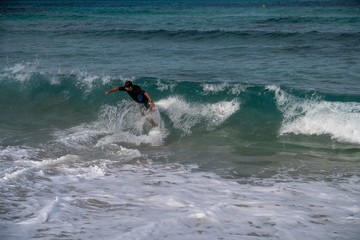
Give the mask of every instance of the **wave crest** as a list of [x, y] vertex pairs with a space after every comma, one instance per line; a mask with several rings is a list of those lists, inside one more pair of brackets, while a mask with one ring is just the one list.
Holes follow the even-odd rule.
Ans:
[[293, 96], [278, 88], [274, 89], [278, 108], [283, 114], [283, 121], [279, 133], [281, 135], [291, 133], [295, 134], [314, 135], [330, 135], [332, 138], [342, 142], [348, 142], [356, 144], [360, 144], [360, 103], [354, 102], [330, 102], [322, 100], [303, 99]]

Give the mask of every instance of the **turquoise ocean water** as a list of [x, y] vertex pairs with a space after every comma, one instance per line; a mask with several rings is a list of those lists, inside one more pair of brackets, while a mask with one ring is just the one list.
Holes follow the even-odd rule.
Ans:
[[[359, 1], [244, 1], [240, 0], [188, 1], [184, 0], [132, 1], [1, 1], [0, 9], [0, 239], [305, 239], [358, 239], [360, 219], [360, 6]], [[150, 93], [161, 115], [160, 127], [149, 131], [139, 110], [126, 93], [103, 94], [107, 89], [123, 85], [129, 79]]]

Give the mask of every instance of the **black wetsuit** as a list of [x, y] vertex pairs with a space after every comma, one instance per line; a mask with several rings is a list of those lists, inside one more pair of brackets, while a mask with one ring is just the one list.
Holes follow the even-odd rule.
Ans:
[[[146, 108], [149, 108], [149, 100], [145, 95], [145, 91], [140, 88], [141, 87], [137, 85], [133, 85], [131, 91], [127, 91], [127, 92], [133, 100], [139, 103], [143, 103]], [[119, 91], [126, 91], [125, 88], [126, 87], [119, 87]]]

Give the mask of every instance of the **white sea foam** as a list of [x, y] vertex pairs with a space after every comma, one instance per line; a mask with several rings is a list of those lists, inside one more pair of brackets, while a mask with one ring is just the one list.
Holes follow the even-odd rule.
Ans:
[[117, 151], [117, 153], [122, 159], [124, 158], [131, 159], [139, 157], [141, 157], [141, 154], [139, 150], [135, 149], [128, 149], [124, 147], [121, 146], [119, 151]]
[[70, 73], [73, 74], [77, 77], [77, 81], [76, 83], [79, 88], [83, 89], [85, 94], [90, 92], [95, 88], [100, 85], [104, 85], [109, 83], [112, 81], [112, 77], [106, 75], [102, 75], [100, 76], [92, 74], [85, 70], [81, 70], [77, 69], [79, 70], [74, 70]]
[[[12, 79], [21, 82], [26, 82], [31, 80], [34, 73], [39, 73], [47, 77], [41, 79], [47, 79], [51, 85], [57, 85], [61, 84], [61, 78], [58, 77], [64, 75], [59, 68], [55, 75], [50, 72], [41, 72], [40, 64], [38, 60], [32, 61], [17, 63], [12, 66], [6, 67], [3, 70], [1, 74], [1, 79]], [[98, 87], [109, 83], [113, 81], [119, 79], [123, 82], [130, 80], [134, 80], [134, 78], [126, 78], [121, 76], [115, 77], [110, 76], [105, 74], [93, 74], [89, 72], [85, 69], [74, 69], [69, 72], [68, 76], [75, 76], [75, 80], [74, 84], [86, 94], [90, 93], [94, 90], [98, 90]]]
[[124, 101], [116, 106], [104, 106], [101, 111], [99, 118], [94, 124], [95, 129], [102, 129], [107, 131], [107, 136], [101, 138], [97, 143], [98, 146], [112, 142], [125, 142], [138, 145], [145, 144], [149, 144], [155, 146], [159, 146], [163, 144], [164, 140], [167, 135], [167, 131], [161, 119], [160, 118], [159, 127], [151, 129], [146, 129], [147, 123], [146, 116], [142, 115], [140, 110], [132, 102]]
[[[53, 159], [45, 159], [41, 161], [34, 161], [26, 159], [15, 161], [16, 165], [10, 168], [5, 169], [5, 171], [0, 174], [2, 177], [0, 180], [0, 185], [6, 185], [9, 181], [20, 182], [27, 182], [27, 179], [39, 172], [45, 169], [50, 169], [55, 170], [58, 166], [62, 166], [66, 163], [67, 164], [78, 161], [79, 157], [76, 155], [67, 155], [59, 158]], [[60, 168], [60, 172], [61, 172], [63, 168]]]
[[5, 160], [17, 161], [30, 158], [37, 154], [37, 153], [41, 151], [42, 150], [28, 147], [26, 147], [8, 146], [3, 148], [0, 145], [0, 161]]
[[[345, 183], [311, 182], [278, 181], [269, 179], [264, 182], [254, 179], [254, 184], [241, 184], [220, 178], [216, 174], [193, 171], [191, 166], [171, 165], [157, 165], [150, 164], [125, 165], [102, 176], [96, 175], [86, 178], [74, 178], [70, 176], [52, 176], [50, 181], [41, 183], [52, 187], [51, 194], [33, 196], [21, 203], [26, 213], [14, 227], [9, 223], [7, 236], [16, 237], [34, 237], [36, 233], [45, 236], [53, 236], [66, 232], [68, 238], [86, 239], [90, 238], [105, 239], [170, 239], [250, 239], [266, 237], [268, 239], [296, 239], [300, 236], [307, 239], [357, 239], [360, 209], [358, 201], [359, 177]], [[28, 235], [31, 228], [34, 235]]]
[[9, 77], [14, 76], [17, 81], [23, 82], [28, 81], [33, 73], [37, 71], [39, 65], [39, 61], [37, 60], [33, 60], [35, 61], [32, 61], [17, 63], [12, 66], [7, 67], [3, 69], [4, 73], [2, 75], [1, 79], [5, 79]]
[[269, 87], [270, 90], [274, 91], [278, 107], [284, 114], [283, 122], [279, 132], [281, 134], [285, 134], [289, 133], [309, 135], [322, 135], [327, 134], [338, 141], [360, 144], [360, 104], [355, 102], [331, 102], [320, 100], [299, 99], [289, 94], [277, 87]]
[[146, 116], [142, 115], [140, 110], [130, 101], [124, 101], [115, 106], [106, 105], [101, 108], [98, 119], [91, 123], [79, 125], [66, 130], [59, 131], [54, 134], [57, 142], [59, 142], [69, 147], [74, 147], [79, 149], [94, 145], [96, 147], [102, 147], [109, 144], [114, 143], [124, 142], [137, 145], [146, 144], [157, 146], [163, 145], [167, 132], [162, 121], [160, 121], [159, 127], [151, 129], [147, 128], [147, 123]]
[[152, 146], [159, 146], [163, 145], [165, 136], [161, 129], [156, 128], [151, 130], [146, 134], [143, 134], [139, 135], [131, 133], [132, 132], [121, 131], [117, 133], [109, 133], [105, 136], [100, 138], [95, 145], [97, 147], [103, 148], [103, 147], [113, 143], [119, 143], [124, 142], [128, 144], [133, 144], [138, 146], [142, 144], [148, 144]]
[[[22, 148], [13, 146], [9, 146], [2, 149], [0, 147], [0, 161], [5, 168], [0, 174], [0, 185], [21, 178], [29, 172], [33, 165], [29, 159], [36, 158], [36, 155], [41, 151], [38, 149], [27, 147]], [[16, 165], [12, 164], [16, 162]], [[8, 166], [7, 168], [4, 166]]]
[[246, 90], [246, 86], [245, 86], [241, 84], [234, 84], [234, 83], [230, 85], [227, 83], [220, 83], [222, 84], [216, 83], [211, 84], [209, 83], [204, 83], [203, 85], [202, 83], [203, 91], [206, 93], [215, 93], [222, 92], [228, 89], [228, 92], [235, 95], [238, 95], [242, 92]]
[[22, 63], [17, 63], [12, 66], [8, 67], [7, 68], [6, 66], [5, 71], [8, 71], [13, 73], [14, 74], [24, 70], [26, 67], [26, 65]]
[[221, 92], [225, 90], [228, 86], [228, 84], [227, 83], [215, 84], [211, 84], [206, 83], [202, 84], [203, 88], [203, 91], [206, 92]]
[[174, 83], [163, 83], [159, 78], [156, 83], [157, 87], [158, 90], [163, 91], [169, 91], [173, 92], [173, 91], [176, 86], [176, 84]]
[[175, 128], [180, 129], [188, 133], [191, 133], [191, 128], [200, 123], [204, 124], [210, 127], [218, 126], [225, 121], [232, 115], [240, 109], [240, 104], [237, 100], [227, 101], [222, 101], [215, 103], [202, 104], [198, 103], [190, 103], [177, 96], [173, 96], [166, 99], [159, 100], [157, 103], [158, 108], [167, 114], [173, 123]]
[[25, 224], [39, 224], [48, 222], [52, 221], [53, 218], [56, 219], [56, 216], [53, 215], [56, 215], [59, 211], [59, 210], [61, 202], [60, 202], [58, 197], [56, 197], [54, 201], [51, 202], [47, 205], [42, 208], [36, 215], [36, 217], [25, 220], [18, 223], [18, 224], [22, 225]]
[[21, 168], [13, 167], [15, 168], [8, 169], [7, 168], [4, 174], [4, 175], [0, 181], [1, 184], [7, 184], [5, 183], [11, 180], [16, 179], [17, 179], [28, 172], [29, 170], [25, 168]]

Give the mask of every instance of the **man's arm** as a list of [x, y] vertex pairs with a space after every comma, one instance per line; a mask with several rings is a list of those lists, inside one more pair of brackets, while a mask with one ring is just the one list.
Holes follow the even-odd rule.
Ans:
[[155, 105], [149, 93], [147, 92], [144, 93], [144, 94], [148, 99], [150, 102], [149, 106], [150, 110], [154, 109], [155, 107]]
[[106, 95], [113, 92], [121, 91], [121, 88], [120, 87], [116, 87], [114, 88], [113, 88], [105, 92], [105, 96]]

